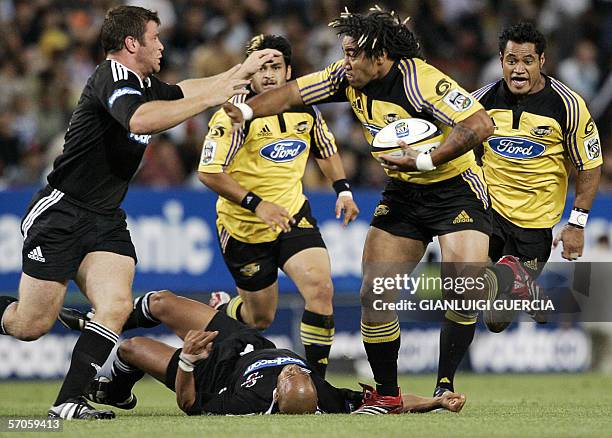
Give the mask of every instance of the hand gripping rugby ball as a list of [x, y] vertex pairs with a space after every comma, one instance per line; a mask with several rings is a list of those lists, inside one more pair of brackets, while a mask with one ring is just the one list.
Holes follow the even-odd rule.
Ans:
[[426, 120], [415, 118], [397, 120], [389, 124], [380, 130], [375, 136], [372, 143], [371, 152], [374, 157], [380, 161], [380, 156], [387, 154], [394, 157], [400, 157], [404, 155], [402, 149], [397, 142], [401, 140], [418, 151], [427, 153], [439, 146], [443, 139], [443, 133], [437, 126]]

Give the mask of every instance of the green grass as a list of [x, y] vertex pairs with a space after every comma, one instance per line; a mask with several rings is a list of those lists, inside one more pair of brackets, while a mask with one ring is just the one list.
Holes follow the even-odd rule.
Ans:
[[[295, 437], [307, 436], [326, 438], [369, 436], [389, 437], [393, 436], [414, 437], [432, 436], [441, 437], [550, 437], [609, 436], [612, 432], [612, 380], [609, 376], [594, 374], [570, 375], [558, 374], [554, 375], [461, 375], [456, 382], [469, 400], [460, 414], [445, 413], [413, 414], [373, 417], [361, 417], [344, 415], [307, 416], [185, 417], [176, 406], [173, 394], [160, 384], [152, 380], [144, 380], [137, 385], [135, 391], [139, 398], [139, 406], [133, 411], [117, 411], [119, 417], [114, 421], [81, 422], [65, 422], [62, 436], [86, 437], [136, 437], [159, 438], [169, 436], [211, 437], [230, 436], [237, 438], [249, 438], [273, 436]], [[59, 382], [0, 382], [0, 416], [42, 416], [59, 389]], [[432, 389], [433, 376], [405, 376], [401, 383], [404, 391], [427, 396]], [[348, 376], [333, 376], [329, 379], [336, 385], [356, 387], [356, 379]], [[17, 437], [17, 432], [4, 436]]]

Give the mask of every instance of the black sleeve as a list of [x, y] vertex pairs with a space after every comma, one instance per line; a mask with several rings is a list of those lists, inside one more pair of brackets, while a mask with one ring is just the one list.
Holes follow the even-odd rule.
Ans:
[[154, 76], [151, 76], [150, 79], [152, 81], [152, 85], [155, 89], [159, 100], [176, 100], [180, 99], [184, 97], [182, 90], [179, 85], [171, 85], [164, 82]]
[[317, 376], [313, 376], [313, 381], [315, 384], [317, 390], [318, 402], [318, 408], [325, 413], [350, 413], [362, 404], [362, 393], [358, 391], [342, 388], [336, 388], [328, 382], [322, 379]]
[[110, 114], [114, 119], [122, 125], [125, 130], [130, 131], [129, 126], [129, 122], [132, 116], [139, 106], [146, 102], [141, 81], [137, 75], [114, 61], [111, 61], [100, 65], [98, 75], [94, 84], [94, 92], [102, 105]]

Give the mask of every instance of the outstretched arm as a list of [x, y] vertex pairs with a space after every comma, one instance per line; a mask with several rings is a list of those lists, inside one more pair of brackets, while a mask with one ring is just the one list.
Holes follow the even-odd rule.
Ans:
[[[304, 105], [296, 80], [294, 80], [278, 88], [273, 89], [257, 95], [245, 103], [252, 109], [252, 114], [247, 119], [279, 114], [296, 107], [300, 107]], [[233, 124], [239, 126], [245, 121], [245, 114], [237, 107], [230, 103], [225, 103], [223, 108], [231, 119]]]
[[452, 412], [460, 412], [466, 401], [465, 395], [451, 392], [447, 392], [440, 397], [423, 397], [411, 394], [402, 394], [402, 396], [404, 407], [404, 413], [422, 413], [431, 411], [440, 408], [448, 410]]

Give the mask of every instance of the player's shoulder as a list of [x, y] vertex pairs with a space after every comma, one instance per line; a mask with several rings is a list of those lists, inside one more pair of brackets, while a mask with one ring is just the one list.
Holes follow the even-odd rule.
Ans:
[[559, 80], [551, 76], [545, 76], [546, 79], [549, 86], [560, 99], [566, 107], [571, 107], [572, 105], [576, 105], [581, 108], [586, 106], [584, 99], [578, 93], [573, 90], [568, 86]]
[[[113, 83], [131, 83], [134, 85], [138, 84], [141, 89], [145, 88], [143, 81], [136, 72], [135, 72], [115, 59], [107, 59], [100, 63], [94, 73], [95, 80]], [[147, 77], [146, 81], [150, 81], [151, 79]]]
[[475, 98], [481, 102], [492, 96], [496, 95], [504, 80], [500, 78], [500, 79], [493, 82], [487, 84], [479, 88], [471, 93]]

